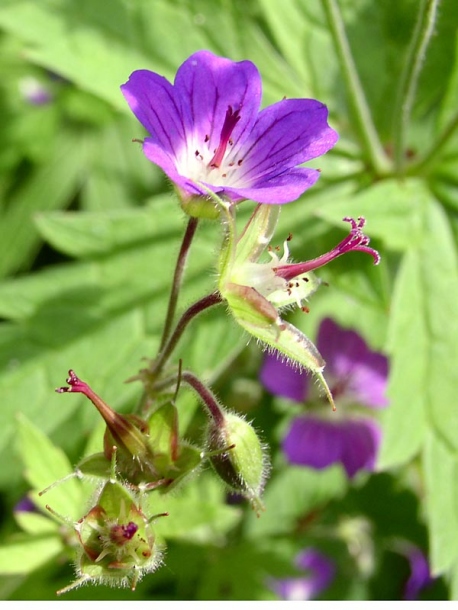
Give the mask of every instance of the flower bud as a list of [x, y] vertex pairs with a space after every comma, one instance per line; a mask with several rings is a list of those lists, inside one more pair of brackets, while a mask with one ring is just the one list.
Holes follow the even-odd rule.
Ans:
[[208, 435], [208, 456], [217, 474], [231, 489], [240, 493], [250, 500], [254, 508], [258, 511], [263, 508], [260, 498], [264, 485], [268, 469], [268, 461], [263, 447], [253, 427], [242, 417], [233, 413], [224, 413], [223, 423], [218, 425], [214, 420], [209, 424]]
[[157, 547], [150, 523], [138, 506], [135, 497], [119, 481], [111, 480], [104, 485], [98, 497], [96, 505], [81, 519], [74, 525], [81, 546], [79, 557], [76, 563], [78, 577], [76, 581], [57, 593], [62, 594], [86, 582], [98, 582], [120, 587], [130, 586], [133, 591], [142, 576], [155, 570], [160, 565], [161, 555]]
[[179, 195], [182, 210], [188, 215], [195, 218], [202, 219], [214, 220], [218, 218], [220, 214], [219, 208], [212, 200], [207, 197], [197, 196], [189, 196], [183, 191], [178, 190], [178, 197]]
[[87, 384], [79, 379], [73, 371], [69, 371], [68, 386], [56, 389], [58, 393], [77, 392], [82, 393], [90, 399], [104, 419], [107, 425], [104, 437], [104, 451], [84, 458], [77, 466], [77, 472], [82, 475], [106, 478], [111, 470], [111, 464], [114, 458], [116, 470], [128, 482], [145, 490], [151, 490], [161, 486], [163, 491], [174, 488], [202, 464], [201, 450], [180, 438], [178, 434], [178, 416], [176, 407], [171, 400], [153, 410], [147, 422], [133, 414], [121, 415], [104, 402]]

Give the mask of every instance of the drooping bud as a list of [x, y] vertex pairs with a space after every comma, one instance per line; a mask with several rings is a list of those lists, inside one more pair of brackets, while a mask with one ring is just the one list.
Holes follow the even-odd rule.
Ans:
[[229, 488], [245, 496], [251, 503], [254, 509], [259, 512], [263, 507], [260, 498], [269, 469], [269, 465], [265, 450], [259, 438], [251, 424], [242, 417], [234, 413], [224, 413], [224, 420], [221, 424], [211, 420], [208, 430], [208, 456], [216, 472]]

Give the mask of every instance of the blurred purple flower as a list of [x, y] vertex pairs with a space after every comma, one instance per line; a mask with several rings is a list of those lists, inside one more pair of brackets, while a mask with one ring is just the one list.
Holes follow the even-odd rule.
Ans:
[[315, 598], [329, 586], [333, 580], [335, 575], [335, 566], [334, 562], [321, 552], [313, 548], [309, 548], [304, 550], [296, 557], [295, 564], [299, 569], [308, 573], [304, 576], [301, 576], [277, 580], [273, 579], [270, 582], [270, 586], [274, 591], [282, 600], [291, 601], [309, 600]]
[[135, 116], [150, 134], [143, 142], [143, 150], [147, 158], [161, 168], [180, 190], [189, 195], [204, 195], [208, 194], [196, 183], [202, 182], [211, 190], [236, 202], [246, 199], [252, 199], [260, 203], [281, 204], [295, 200], [319, 178], [319, 171], [298, 166], [327, 152], [336, 143], [338, 136], [327, 124], [327, 108], [321, 103], [312, 99], [285, 99], [259, 112], [262, 93], [261, 77], [256, 67], [251, 61], [234, 62], [203, 50], [193, 54], [179, 67], [173, 85], [159, 74], [146, 70], [135, 71], [121, 88], [123, 94]]
[[[335, 421], [312, 415], [305, 415], [294, 419], [283, 442], [283, 450], [291, 463], [321, 469], [340, 462], [350, 478], [360, 470], [373, 470], [381, 440], [381, 429], [375, 421], [369, 418], [349, 416], [340, 410], [332, 416]], [[336, 401], [357, 404], [376, 409], [384, 408], [389, 404], [385, 395], [388, 372], [388, 361], [382, 354], [371, 351], [363, 339], [355, 331], [343, 329], [327, 317], [320, 325], [317, 342], [317, 346], [327, 363], [326, 371], [329, 384]], [[279, 360], [276, 354], [267, 354], [259, 377], [267, 390], [273, 394], [298, 402], [305, 402], [309, 395], [309, 381], [306, 374]]]
[[22, 79], [19, 83], [19, 88], [23, 98], [29, 103], [36, 106], [46, 105], [51, 102], [53, 98], [52, 94], [44, 84], [34, 77], [30, 76]]
[[17, 502], [17, 503], [14, 507], [14, 512], [37, 512], [37, 509], [35, 505], [32, 501], [28, 496], [23, 496], [23, 498]]
[[418, 600], [421, 590], [430, 585], [434, 580], [431, 575], [427, 559], [424, 553], [417, 547], [412, 545], [406, 555], [410, 565], [410, 576], [406, 583], [403, 596], [405, 600]]

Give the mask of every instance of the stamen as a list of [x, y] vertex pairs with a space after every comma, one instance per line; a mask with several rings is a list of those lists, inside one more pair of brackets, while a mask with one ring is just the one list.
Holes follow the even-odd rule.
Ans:
[[231, 106], [228, 106], [223, 126], [221, 132], [219, 145], [215, 151], [214, 155], [209, 163], [209, 167], [216, 168], [221, 166], [228, 144], [232, 144], [230, 137], [237, 123], [241, 119], [239, 109], [234, 112]]
[[68, 375], [69, 375], [66, 381], [69, 387], [60, 387], [55, 390], [57, 393], [74, 392], [83, 393], [89, 397], [91, 391], [87, 384], [79, 379], [73, 370], [69, 370]]
[[359, 217], [357, 221], [351, 217], [346, 217], [342, 220], [351, 224], [351, 229], [349, 235], [344, 239], [334, 248], [329, 252], [314, 259], [302, 263], [281, 265], [274, 269], [276, 276], [288, 280], [318, 268], [324, 265], [347, 252], [356, 251], [367, 253], [373, 257], [375, 266], [380, 263], [380, 256], [378, 252], [368, 246], [370, 239], [361, 231], [365, 224], [365, 218]]

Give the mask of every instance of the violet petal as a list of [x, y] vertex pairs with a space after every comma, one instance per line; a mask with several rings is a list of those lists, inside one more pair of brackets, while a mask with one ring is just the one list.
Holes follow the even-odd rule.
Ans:
[[243, 199], [249, 199], [259, 203], [270, 204], [284, 204], [295, 200], [299, 197], [319, 179], [320, 172], [314, 169], [300, 168], [295, 168], [280, 174], [269, 177], [262, 177], [255, 185], [246, 187], [227, 187], [224, 189], [226, 194], [235, 201]]
[[404, 590], [404, 600], [414, 600], [418, 599], [421, 590], [431, 584], [433, 581], [430, 571], [427, 559], [423, 552], [419, 548], [414, 548], [409, 552], [408, 557], [410, 564], [411, 573]]
[[139, 70], [132, 73], [127, 83], [121, 86], [121, 90], [133, 113], [149, 133], [154, 143], [174, 159], [186, 145], [186, 134], [179, 106], [176, 101], [174, 88], [167, 79], [153, 72], [146, 70]]
[[272, 588], [281, 599], [288, 601], [305, 601], [315, 598], [322, 592], [329, 587], [335, 575], [335, 565], [333, 561], [319, 551], [313, 548], [308, 548], [301, 552], [296, 559], [295, 564], [302, 570], [307, 571], [306, 575], [297, 577], [274, 580], [270, 582]]
[[318, 156], [325, 154], [337, 142], [338, 134], [327, 125], [328, 112], [326, 106], [320, 102], [310, 99], [286, 99], [264, 109], [260, 112], [255, 125], [239, 153], [243, 160], [243, 174], [249, 175], [249, 181], [254, 184], [261, 180], [278, 175]]
[[301, 569], [310, 571], [313, 575], [314, 587], [313, 594], [316, 595], [327, 588], [334, 578], [336, 570], [334, 562], [321, 552], [313, 548], [309, 548], [302, 551], [296, 558], [296, 565]]
[[341, 461], [349, 477], [351, 478], [362, 469], [372, 471], [374, 468], [382, 435], [381, 429], [377, 423], [369, 419], [354, 419], [341, 422], [342, 445]]
[[325, 318], [321, 323], [317, 339], [317, 346], [327, 363], [327, 374], [341, 384], [345, 384], [345, 390], [353, 400], [371, 408], [382, 408], [387, 406], [386, 390], [388, 374], [388, 360], [384, 355], [370, 350], [361, 336], [352, 330], [344, 329], [329, 318]]
[[[179, 68], [175, 80], [176, 98], [180, 103], [184, 126], [188, 135], [194, 134], [197, 141], [203, 142], [208, 137], [208, 148], [213, 149], [217, 148], [228, 107], [240, 111], [240, 119], [231, 135], [232, 149], [237, 148], [250, 132], [255, 122], [259, 110], [262, 92], [261, 77], [255, 65], [249, 61], [234, 62], [226, 58], [219, 57], [208, 51], [202, 50], [191, 55]], [[189, 151], [192, 155], [195, 151]]]
[[296, 418], [292, 422], [289, 430], [282, 443], [283, 450], [289, 462], [293, 464], [307, 466], [316, 469], [322, 469], [341, 461], [342, 449], [342, 444], [344, 440], [344, 433], [339, 422], [331, 422], [308, 415]]
[[263, 364], [260, 373], [260, 381], [271, 394], [289, 399], [296, 402], [301, 402], [305, 401], [308, 391], [308, 377], [306, 372], [293, 367], [286, 361], [282, 361], [279, 356], [277, 352], [272, 353], [267, 353], [264, 358]]

